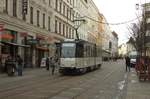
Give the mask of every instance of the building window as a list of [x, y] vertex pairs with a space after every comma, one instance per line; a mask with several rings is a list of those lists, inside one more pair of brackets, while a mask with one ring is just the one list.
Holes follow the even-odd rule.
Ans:
[[56, 12], [58, 9], [57, 10], [58, 7], [58, 0], [56, 0], [55, 5]]
[[59, 22], [59, 32], [61, 35], [61, 22]]
[[87, 0], [83, 0], [86, 2], [87, 4]]
[[68, 38], [68, 26], [66, 26], [66, 38]]
[[45, 30], [45, 14], [43, 12], [43, 27]]
[[61, 14], [62, 6], [62, 2], [60, 1], [59, 10]]
[[5, 8], [4, 12], [7, 13], [8, 13], [8, 0], [5, 0]]
[[49, 19], [51, 19], [49, 15], [48, 20], [48, 30], [50, 31], [51, 30], [50, 26], [51, 20]]
[[57, 20], [55, 20], [55, 31], [57, 34]]
[[16, 17], [17, 17], [17, 0], [13, 0], [13, 16]]
[[71, 31], [71, 26], [69, 29], [69, 37], [70, 39], [72, 34]]
[[65, 35], [65, 24], [63, 24], [63, 35]]
[[109, 42], [109, 49], [112, 49], [112, 42]]
[[67, 8], [67, 20], [69, 17], [69, 8]]
[[49, 6], [51, 6], [51, 0], [49, 0]]
[[75, 6], [75, 4], [74, 0], [73, 1], [73, 6]]
[[65, 5], [63, 5], [63, 15], [65, 15], [65, 11], [66, 9]]
[[39, 22], [40, 16], [40, 12], [41, 11], [37, 10], [37, 26], [39, 27], [40, 26]]
[[72, 11], [71, 8], [69, 14], [70, 12], [70, 21], [72, 16]]
[[33, 7], [30, 7], [30, 23], [33, 24]]

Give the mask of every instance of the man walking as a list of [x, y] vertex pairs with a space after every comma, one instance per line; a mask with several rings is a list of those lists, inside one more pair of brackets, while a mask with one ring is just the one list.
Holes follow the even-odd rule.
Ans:
[[127, 55], [127, 57], [125, 57], [126, 63], [126, 72], [129, 70], [130, 73], [130, 59]]
[[48, 56], [46, 59], [46, 70], [49, 70], [49, 65], [50, 61]]
[[52, 75], [54, 75], [55, 67], [55, 57], [51, 57], [50, 60], [50, 64], [52, 72]]

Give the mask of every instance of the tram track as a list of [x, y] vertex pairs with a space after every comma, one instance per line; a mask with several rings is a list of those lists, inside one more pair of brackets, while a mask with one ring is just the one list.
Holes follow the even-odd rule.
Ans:
[[[69, 82], [73, 82], [70, 80], [75, 80], [76, 82], [73, 84], [76, 84], [77, 83], [77, 79], [76, 81], [75, 78], [81, 77], [79, 76], [74, 76], [76, 77], [72, 76], [74, 77], [70, 76], [61, 76], [63, 77], [56, 78], [54, 82], [54, 78], [53, 81], [48, 81], [51, 79], [47, 79], [43, 81], [42, 79], [42, 81], [40, 80], [39, 82], [31, 83], [18, 86], [14, 88], [9, 89], [4, 91], [4, 89], [1, 93], [0, 91], [1, 94], [7, 93], [4, 95], [3, 94], [3, 98], [6, 98], [12, 96], [16, 96], [14, 95], [18, 94], [16, 95], [21, 94], [31, 91], [32, 89], [41, 88], [43, 86], [47, 85], [51, 85], [51, 87], [61, 85], [61, 83], [66, 83], [66, 81]], [[64, 88], [58, 92], [52, 95], [53, 96], [54, 96], [65, 90], [69, 89], [69, 88], [74, 85], [72, 85], [73, 83], [72, 84], [67, 87]], [[25, 89], [26, 86], [31, 85], [32, 84], [32, 86], [31, 87], [26, 89], [27, 90], [22, 90], [20, 89]], [[14, 94], [15, 91], [18, 90], [19, 88], [19, 92], [18, 92]], [[78, 79], [78, 82], [79, 84], [80, 83], [80, 79]], [[83, 79], [86, 80], [88, 79]]]
[[[64, 76], [59, 76], [55, 78], [50, 78], [52, 79], [48, 78], [44, 78], [39, 80], [40, 79], [35, 79], [34, 81], [33, 78], [31, 82], [28, 82], [20, 85], [18, 85], [4, 89], [1, 89], [0, 92], [0, 98], [3, 94], [4, 96], [4, 93], [6, 93], [6, 97], [16, 95], [14, 94], [12, 93], [14, 92], [16, 92], [14, 91], [20, 89], [21, 90], [22, 89], [24, 93], [26, 91], [24, 90], [26, 87], [29, 88], [26, 86], [32, 86], [28, 89], [25, 89], [29, 91], [32, 89], [36, 88], [36, 87], [44, 84], [44, 85], [49, 83], [50, 84], [65, 80], [66, 79], [70, 79], [68, 77]], [[19, 94], [23, 92], [18, 92], [20, 93], [16, 93]], [[8, 94], [11, 93], [13, 94], [9, 94], [11, 95]], [[35, 88], [32, 88], [33, 87]]]
[[[54, 92], [50, 93], [45, 96], [44, 96], [39, 99], [56, 99], [53, 97], [56, 97], [63, 94], [64, 92], [68, 92], [72, 89], [75, 88], [79, 88], [83, 89], [81, 92], [69, 99], [82, 99], [81, 97], [89, 93], [90, 91], [91, 90], [96, 89], [97, 85], [101, 85], [99, 87], [105, 83], [105, 82], [108, 83], [110, 79], [114, 74], [114, 72], [118, 71], [118, 69], [113, 69], [113, 67], [101, 67], [103, 68], [84, 74], [85, 75], [75, 76], [61, 76], [59, 75], [52, 77], [49, 78], [48, 76], [46, 77], [40, 76], [41, 79], [38, 79], [39, 75], [37, 78], [32, 79], [32, 81], [30, 82], [25, 83], [14, 87], [3, 90], [0, 91], [0, 98], [5, 99], [17, 99], [15, 98], [20, 96], [18, 95], [28, 96], [33, 95], [38, 96], [39, 95], [35, 92], [42, 91], [40, 92], [49, 91], [53, 91], [54, 89]], [[105, 87], [107, 86], [102, 86], [102, 90]], [[115, 75], [118, 75], [118, 73], [115, 73]], [[85, 99], [84, 97], [83, 99]], [[10, 98], [11, 97], [13, 98]]]

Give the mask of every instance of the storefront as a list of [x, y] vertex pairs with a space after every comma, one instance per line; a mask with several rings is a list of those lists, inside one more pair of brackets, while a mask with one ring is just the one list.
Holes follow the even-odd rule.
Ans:
[[35, 56], [37, 57], [35, 57], [36, 61], [36, 67], [40, 67], [41, 62], [42, 58], [48, 57], [49, 53], [49, 50], [48, 45], [46, 40], [46, 36], [38, 34], [36, 36], [37, 43], [35, 47], [36, 52]]
[[24, 61], [23, 55], [22, 57], [21, 51], [22, 53], [24, 49], [29, 48], [29, 46], [21, 43], [19, 43], [17, 42], [22, 40], [21, 39], [19, 35], [19, 32], [7, 29], [5, 29], [1, 34], [1, 39], [0, 43], [1, 42], [3, 46], [1, 46], [2, 63], [3, 65], [3, 67], [8, 56], [11, 56], [14, 60], [18, 54], [19, 55], [23, 58]]

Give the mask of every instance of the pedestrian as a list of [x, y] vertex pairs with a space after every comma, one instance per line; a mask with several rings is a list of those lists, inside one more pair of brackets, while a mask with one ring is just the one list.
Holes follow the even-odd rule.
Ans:
[[22, 58], [18, 55], [17, 54], [16, 60], [17, 70], [18, 72], [18, 76], [22, 76], [23, 68], [23, 62]]
[[50, 60], [52, 62], [50, 62], [52, 73], [52, 75], [54, 75], [55, 69], [57, 63], [56, 62], [55, 56], [51, 57]]
[[46, 70], [49, 70], [50, 60], [48, 56], [46, 59]]
[[126, 72], [129, 70], [130, 73], [130, 60], [129, 56], [127, 56], [125, 57], [126, 65]]
[[2, 60], [2, 55], [0, 55], [0, 71], [1, 73], [3, 69]]

